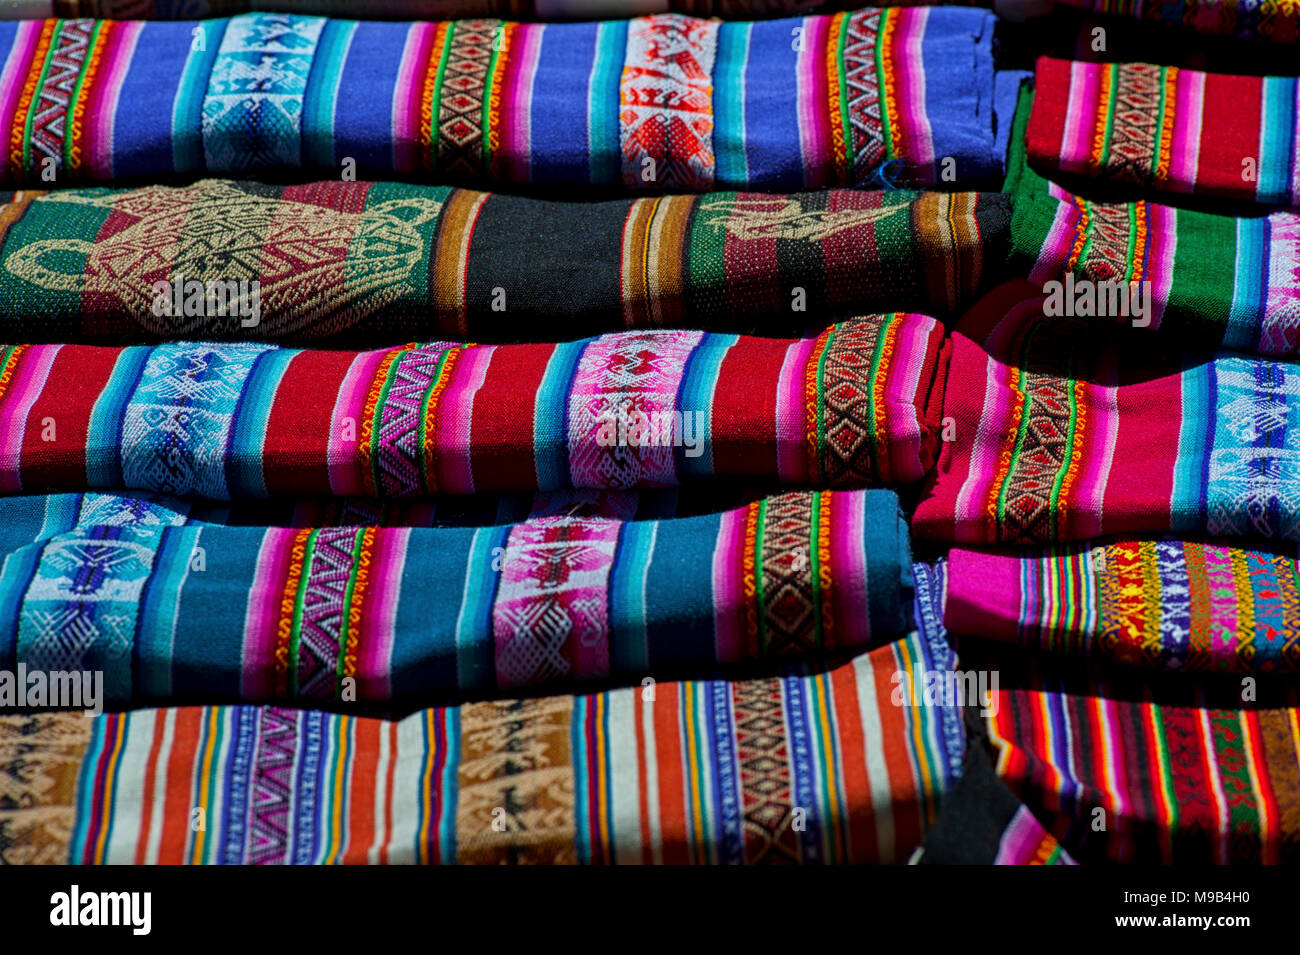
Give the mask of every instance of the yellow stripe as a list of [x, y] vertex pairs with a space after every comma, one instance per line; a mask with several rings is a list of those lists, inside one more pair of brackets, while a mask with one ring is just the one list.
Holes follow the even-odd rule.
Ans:
[[[905, 716], [910, 725], [910, 730], [920, 778], [918, 782], [921, 787], [920, 792], [931, 793], [935, 791], [933, 786], [923, 738], [920, 731], [922, 721], [911, 717], [909, 708], [904, 708]], [[908, 676], [908, 687], [916, 687], [915, 674], [918, 672], [909, 649], [908, 641], [901, 641], [894, 645]], [[924, 674], [922, 674], [922, 686], [924, 686]]]
[[111, 798], [114, 791], [114, 782], [124, 742], [127, 717], [123, 717], [117, 720], [116, 740], [114, 740], [113, 752], [108, 764], [103, 793], [103, 808], [102, 817], [104, 822], [100, 830], [94, 855], [96, 862], [101, 865], [105, 862], [107, 837], [113, 813]]
[[425, 736], [428, 742], [428, 749], [425, 755], [425, 764], [421, 774], [422, 823], [419, 832], [418, 844], [419, 858], [422, 863], [429, 863], [428, 838], [429, 827], [432, 823], [432, 780], [430, 776], [435, 759], [436, 739], [432, 710], [425, 710]]
[[341, 855], [344, 838], [344, 831], [342, 822], [344, 799], [344, 784], [349, 748], [350, 718], [346, 716], [339, 716], [339, 749], [335, 760], [334, 801], [331, 825], [331, 832], [333, 845], [327, 857], [330, 864], [337, 864]]
[[[834, 744], [837, 738], [833, 730], [833, 718], [830, 707], [832, 687], [825, 673], [814, 676], [815, 682], [818, 686], [820, 699], [819, 712], [821, 718], [822, 736], [828, 762], [825, 768], [825, 776], [828, 794], [828, 804], [827, 830], [836, 829], [840, 839], [834, 840], [842, 844], [838, 847], [844, 853], [838, 861], [846, 861], [847, 851], [847, 831], [848, 817], [840, 813], [839, 786], [839, 765], [836, 761]], [[831, 834], [828, 830], [828, 843]]]
[[199, 792], [198, 807], [203, 809], [205, 826], [195, 832], [191, 856], [191, 861], [196, 864], [202, 863], [205, 854], [206, 828], [208, 809], [210, 772], [214, 757], [217, 717], [218, 709], [210, 706], [207, 710], [207, 725], [205, 729], [206, 737], [203, 755], [199, 767]]
[[600, 828], [600, 837], [608, 860], [611, 847], [609, 840], [610, 831], [609, 824], [609, 795], [606, 774], [606, 741], [604, 731], [604, 722], [608, 705], [606, 695], [602, 693], [595, 696], [596, 711], [595, 743], [598, 775], [596, 789], [598, 801], [597, 809]]

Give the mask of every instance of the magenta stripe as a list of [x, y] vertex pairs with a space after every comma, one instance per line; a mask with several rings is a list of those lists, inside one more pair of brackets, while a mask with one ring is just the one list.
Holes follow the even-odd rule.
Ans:
[[1085, 384], [1082, 402], [1086, 404], [1087, 426], [1084, 430], [1084, 444], [1080, 452], [1080, 467], [1073, 496], [1077, 506], [1064, 509], [1066, 533], [1084, 538], [1093, 537], [1102, 534], [1103, 505], [1108, 478], [1113, 461], [1118, 425], [1117, 364], [1112, 356], [1102, 360], [1092, 374], [1093, 380]]
[[715, 652], [719, 663], [732, 663], [745, 659], [745, 644], [743, 624], [745, 598], [741, 576], [741, 569], [747, 508], [742, 508], [721, 513], [717, 543], [714, 551], [712, 572], [715, 643]]
[[1170, 190], [1189, 193], [1193, 191], [1199, 159], [1205, 73], [1180, 71], [1176, 80], [1174, 97], [1175, 102], [1171, 152], [1169, 159], [1169, 174], [1167, 185]]
[[832, 16], [803, 18], [803, 47], [798, 56], [796, 66], [797, 114], [803, 160], [805, 188], [818, 188], [828, 186], [834, 177], [833, 161], [830, 160], [828, 102], [829, 94], [826, 73], [826, 47]]
[[[362, 433], [364, 409], [367, 393], [387, 350], [358, 353], [342, 380], [331, 417], [327, 465], [332, 493], [336, 495], [362, 495], [364, 491], [363, 477], [358, 468], [359, 457], [358, 452]], [[351, 436], [351, 440], [344, 440], [345, 436]]]
[[273, 698], [274, 682], [274, 652], [282, 598], [292, 556], [292, 542], [297, 530], [289, 528], [267, 528], [261, 543], [246, 608], [242, 657], [242, 699], [251, 702], [269, 701]]
[[1025, 806], [1019, 806], [1000, 841], [994, 864], [999, 865], [1015, 865], [1024, 864], [1033, 858], [1046, 833]]
[[1070, 92], [1065, 123], [1062, 133], [1061, 156], [1061, 168], [1066, 171], [1087, 173], [1093, 138], [1099, 114], [1098, 100], [1101, 70], [1107, 68], [1103, 65], [1076, 62], [1071, 64]]
[[1059, 280], [1064, 275], [1073, 244], [1075, 232], [1081, 215], [1077, 207], [1071, 202], [1058, 201], [1057, 208], [1043, 246], [1029, 277], [1034, 284], [1041, 284], [1051, 280]]
[[887, 407], [888, 433], [884, 449], [889, 458], [890, 473], [893, 480], [902, 483], [920, 481], [925, 477], [926, 469], [921, 459], [922, 437], [916, 402], [922, 371], [926, 369], [925, 354], [930, 335], [936, 331], [937, 323], [926, 316], [913, 314], [895, 317], [882, 330], [882, 334], [888, 331], [890, 324], [898, 329], [894, 339], [894, 350], [888, 364], [881, 367], [879, 373], [885, 376], [883, 395]]
[[443, 493], [474, 493], [470, 448], [474, 399], [482, 385], [495, 350], [494, 346], [466, 347], [460, 352], [438, 406], [433, 460], [439, 491]]
[[50, 370], [62, 345], [33, 345], [20, 355], [12, 380], [0, 403], [0, 492], [14, 492], [22, 490], [21, 469], [23, 438], [31, 408], [44, 389]]
[[804, 395], [805, 373], [815, 346], [816, 339], [806, 339], [793, 343], [787, 350], [779, 376], [776, 400], [776, 433], [778, 476], [783, 482], [804, 483], [809, 479], [807, 459], [805, 410]]
[[506, 178], [519, 183], [531, 181], [531, 104], [536, 70], [545, 24], [519, 24], [515, 29], [509, 53], [500, 116], [500, 156], [506, 167]]
[[[11, 129], [18, 101], [21, 96], [43, 26], [43, 21], [25, 21], [19, 24], [15, 32], [15, 38], [0, 75], [0, 129]], [[10, 169], [7, 159], [0, 166], [0, 177], [11, 179], [15, 170]]]
[[1238, 629], [1236, 584], [1233, 575], [1230, 549], [1224, 546], [1206, 545], [1204, 549], [1210, 601], [1210, 618], [1209, 653], [1215, 669], [1230, 669], [1235, 665], [1236, 651], [1236, 634]]
[[[126, 21], [116, 24], [105, 43], [99, 71], [86, 98], [85, 114], [88, 127], [86, 131], [82, 163], [92, 177], [98, 179], [111, 179], [113, 175], [112, 160], [116, 118], [122, 85], [139, 37], [144, 27], [144, 21]], [[132, 104], [128, 104], [126, 121], [130, 123]]]
[[895, 141], [901, 140], [906, 149], [908, 164], [926, 168], [932, 167], [935, 159], [931, 127], [925, 107], [926, 89], [922, 45], [928, 21], [929, 9], [925, 7], [894, 10], [890, 15], [895, 22], [895, 49], [902, 51], [901, 61], [895, 58], [898, 79], [895, 89], [895, 104], [901, 128], [894, 133]]
[[392, 699], [391, 672], [391, 659], [404, 564], [411, 532], [411, 528], [380, 528], [376, 532], [370, 566], [372, 572], [364, 598], [356, 663], [357, 700], [387, 701]]
[[[831, 492], [823, 493], [830, 498], [830, 574], [834, 626], [828, 648], [857, 646], [867, 643], [871, 636], [869, 616], [869, 584], [865, 537], [864, 491]], [[897, 586], [895, 582], [885, 581], [886, 586]]]
[[421, 144], [417, 141], [424, 71], [436, 37], [437, 24], [432, 22], [418, 22], [410, 25], [397, 75], [392, 108], [392, 123], [394, 143], [393, 163], [397, 172], [413, 172], [421, 167]]
[[1150, 280], [1152, 289], [1151, 316], [1152, 328], [1159, 328], [1163, 315], [1163, 306], [1168, 300], [1172, 285], [1177, 233], [1176, 228], [1177, 210], [1171, 207], [1148, 203], [1148, 234], [1150, 238], [1150, 251], [1145, 279]]

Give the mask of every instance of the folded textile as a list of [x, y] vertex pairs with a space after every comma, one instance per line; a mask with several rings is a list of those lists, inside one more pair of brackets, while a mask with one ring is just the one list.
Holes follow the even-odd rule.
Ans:
[[[1150, 313], [1141, 317], [1145, 327], [1170, 329], [1183, 341], [1270, 355], [1291, 355], [1300, 352], [1300, 215], [1281, 211], [1255, 218], [1216, 215], [1148, 202], [1107, 203], [1085, 200], [1038, 176], [1025, 162], [1022, 125], [1033, 95], [1022, 96], [1009, 162], [1008, 188], [1014, 197], [1011, 236], [1012, 269], [1038, 284], [1062, 280], [1066, 273], [1093, 283], [1146, 283]], [[1132, 316], [1110, 316], [1120, 322], [1136, 321]]]
[[953, 550], [949, 557], [945, 623], [952, 632], [1016, 643], [1056, 653], [1096, 658], [1124, 665], [1180, 670], [1237, 673], [1292, 673], [1300, 671], [1300, 570], [1295, 556], [1211, 543], [1145, 540], [1059, 548], [1039, 553], [1009, 555]]
[[324, 182], [288, 186], [206, 179], [184, 188], [88, 189], [11, 193], [0, 207], [0, 325], [10, 340], [66, 342], [188, 338], [380, 344], [445, 335], [497, 341], [689, 324], [710, 330], [794, 330], [807, 323], [886, 309], [947, 313], [968, 305], [982, 284], [986, 261], [996, 267], [1004, 254], [1009, 208], [1002, 194], [835, 190], [781, 195], [720, 193], [590, 202], [548, 201], [444, 187], [362, 182]]
[[919, 843], [960, 763], [963, 727], [955, 708], [889, 704], [890, 680], [951, 668], [951, 651], [913, 636], [825, 673], [748, 681], [665, 683], [592, 695], [484, 703], [422, 711], [396, 723], [306, 711], [244, 706], [147, 710], [89, 718], [79, 715], [0, 716], [0, 775], [8, 786], [0, 802], [0, 861], [7, 863], [769, 863], [904, 862]]
[[1244, 688], [1235, 679], [1221, 691], [1194, 683], [1175, 691], [1152, 689], [1149, 681], [1120, 684], [1049, 676], [1008, 687], [1005, 677], [986, 727], [997, 752], [997, 773], [1078, 862], [1143, 862], [1207, 864], [1296, 862], [1300, 852], [1300, 710], [1271, 698], [1243, 702]]
[[146, 492], [70, 492], [41, 495], [0, 496], [0, 555], [72, 530], [95, 527], [149, 526], [374, 527], [474, 527], [512, 524], [539, 517], [612, 518], [625, 521], [697, 516], [744, 506], [774, 493], [774, 489], [724, 482], [700, 482], [681, 487], [610, 491], [583, 489], [529, 494], [469, 495], [391, 499], [343, 497], [287, 498], [218, 502]]
[[275, 14], [180, 22], [53, 20], [0, 23], [0, 126], [11, 146], [0, 169], [5, 180], [27, 184], [313, 168], [348, 179], [365, 173], [452, 177], [461, 180], [699, 191], [721, 188], [792, 189], [875, 183], [913, 186], [983, 182], [1001, 176], [1004, 157], [997, 155], [991, 13], [975, 9], [914, 7], [753, 22], [723, 22], [671, 15], [578, 24], [532, 24], [485, 20], [426, 22], [364, 22]]
[[1300, 128], [1300, 81], [1296, 77], [1227, 75], [1139, 63], [1110, 64], [1074, 62], [1045, 57], [1038, 59], [1033, 110], [1029, 120], [1027, 145], [1030, 161], [1041, 169], [1088, 175], [1160, 191], [1177, 192], [1300, 208], [1300, 151], [1295, 147]]
[[486, 528], [284, 528], [120, 526], [82, 527], [12, 552], [0, 567], [0, 670], [102, 672], [104, 705], [244, 701], [406, 702], [608, 679], [625, 682], [758, 660], [796, 660], [861, 646], [908, 630], [912, 581], [907, 535], [896, 495], [888, 491], [792, 492], [719, 514], [644, 523], [563, 515]]
[[942, 416], [949, 440], [942, 442], [937, 467], [914, 514], [913, 531], [919, 537], [957, 542], [1008, 543], [1075, 541], [1115, 535], [1253, 536], [1300, 540], [1300, 365], [1226, 352], [1164, 356], [1098, 332], [1094, 319], [1043, 317], [1046, 296], [1029, 282], [1011, 282], [993, 291], [963, 318], [953, 333]]
[[1146, 22], [1181, 26], [1203, 34], [1229, 36], [1239, 40], [1251, 40], [1282, 44], [1300, 43], [1300, 5], [1291, 0], [1166, 0], [1061, 0], [1067, 4], [1098, 13], [1136, 18]]
[[935, 457], [943, 327], [927, 316], [896, 314], [844, 322], [806, 340], [760, 339], [683, 330], [618, 333], [565, 344], [484, 346], [438, 343], [364, 352], [310, 351], [249, 344], [178, 343], [118, 348], [69, 345], [13, 346], [0, 353], [0, 491], [135, 489], [224, 500], [285, 494], [378, 497], [673, 485], [716, 475], [829, 486], [917, 482]]
[[[386, 0], [380, 5], [371, 0], [7, 0], [0, 14], [11, 18], [84, 17], [158, 19], [191, 19], [257, 11], [377, 18], [440, 18], [506, 16], [524, 19], [579, 19], [631, 17], [672, 11], [700, 16], [751, 17], [787, 15], [822, 8], [853, 6], [843, 0]], [[914, 0], [883, 4], [889, 6], [911, 5]]]
[[1077, 865], [1075, 861], [996, 775], [984, 746], [981, 731], [977, 729], [967, 749], [961, 776], [945, 795], [938, 816], [926, 833], [919, 865]]

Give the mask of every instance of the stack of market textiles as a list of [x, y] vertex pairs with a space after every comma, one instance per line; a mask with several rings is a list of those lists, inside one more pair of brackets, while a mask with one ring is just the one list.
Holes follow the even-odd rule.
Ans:
[[[812, 0], [610, 0], [591, 23], [567, 0], [411, 0], [368, 22], [349, 0], [31, 0], [0, 26], [0, 301], [0, 727], [0, 861], [98, 863], [698, 863], [1284, 861], [1300, 852], [1300, 453], [1300, 172], [1295, 79], [1043, 58], [1032, 71], [1002, 53], [1033, 37], [975, 5], [861, 8]], [[1293, 20], [1226, 20], [1189, 13], [1183, 26], [1282, 43]]]

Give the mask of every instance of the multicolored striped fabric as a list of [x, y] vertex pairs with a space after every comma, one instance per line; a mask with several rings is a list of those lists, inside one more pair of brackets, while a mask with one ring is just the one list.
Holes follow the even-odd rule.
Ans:
[[478, 527], [519, 523], [533, 518], [562, 516], [629, 520], [652, 520], [697, 516], [744, 506], [776, 492], [774, 488], [719, 481], [656, 489], [604, 491], [586, 489], [530, 494], [472, 495], [392, 499], [341, 497], [295, 498], [218, 502], [146, 492], [74, 492], [0, 497], [0, 555], [66, 532], [91, 527], [170, 526], [351, 527]]
[[1124, 665], [1177, 670], [1264, 674], [1300, 671], [1300, 569], [1295, 556], [1210, 543], [1146, 540], [1066, 547], [1039, 553], [1011, 555], [954, 550], [949, 555], [945, 623], [953, 632], [1015, 643], [1056, 653], [1093, 657]]
[[292, 528], [92, 526], [61, 534], [10, 553], [0, 568], [0, 670], [100, 672], [105, 706], [203, 701], [381, 703], [457, 698], [596, 680], [636, 681], [647, 675], [710, 672], [720, 664], [808, 659], [904, 633], [910, 627], [911, 567], [906, 530], [896, 496], [890, 491], [792, 492], [719, 514], [649, 522], [560, 516], [488, 528]]
[[732, 682], [665, 683], [586, 696], [478, 703], [417, 713], [400, 722], [249, 706], [146, 710], [87, 719], [81, 715], [0, 716], [0, 774], [9, 786], [0, 810], [0, 860], [9, 863], [774, 863], [903, 862], [915, 850], [960, 765], [964, 731], [956, 708], [895, 706], [889, 702], [895, 677], [951, 669], [951, 650], [913, 636], [823, 673]]
[[[996, 267], [1004, 254], [1009, 208], [1002, 194], [832, 191], [781, 195], [728, 192], [582, 203], [540, 200], [443, 187], [357, 182], [322, 182], [289, 186], [207, 179], [191, 186], [12, 192], [0, 208], [0, 325], [13, 340], [36, 342], [201, 337], [208, 340], [353, 341], [364, 346], [441, 336], [497, 341], [648, 327], [799, 329], [812, 315], [822, 322], [883, 308], [949, 314], [973, 301], [989, 263]], [[226, 290], [225, 307], [207, 307], [208, 288]], [[190, 292], [201, 287], [203, 301], [187, 309]]]
[[[1085, 200], [1038, 176], [1024, 161], [1023, 132], [1013, 133], [1007, 187], [1013, 200], [1010, 268], [1036, 284], [1062, 280], [1066, 273], [1091, 282], [1148, 283], [1151, 313], [1142, 317], [1144, 327], [1176, 331], [1181, 342], [1269, 355], [1300, 354], [1300, 215], [1281, 211], [1259, 217], [1228, 217], [1148, 202], [1108, 203]], [[1017, 113], [1018, 129], [1027, 115], [1032, 95], [1027, 95]], [[1118, 322], [1133, 321], [1131, 317], [1113, 316]]]
[[[748, 17], [787, 15], [822, 8], [853, 5], [839, 0], [387, 0], [378, 6], [373, 0], [8, 0], [0, 14], [8, 18], [95, 17], [110, 19], [191, 19], [256, 11], [364, 17], [374, 19], [396, 18], [409, 19], [498, 16], [522, 19], [582, 19], [631, 17], [671, 11], [699, 16]], [[882, 5], [903, 6], [910, 2], [890, 2]]]
[[1094, 12], [1134, 18], [1147, 22], [1182, 26], [1200, 33], [1227, 36], [1240, 40], [1287, 44], [1300, 43], [1300, 5], [1293, 0], [1062, 0], [1062, 2]]
[[431, 22], [364, 22], [275, 14], [180, 22], [53, 20], [0, 23], [0, 126], [9, 145], [1, 170], [5, 181], [24, 184], [312, 168], [354, 179], [358, 174], [453, 177], [483, 182], [621, 186], [632, 190], [791, 189], [876, 183], [916, 185], [992, 181], [1004, 168], [996, 143], [991, 13], [974, 9], [917, 7], [754, 22], [723, 22], [670, 15], [581, 24], [523, 24], [490, 19]]
[[1074, 858], [1084, 863], [1127, 862], [1208, 864], [1293, 862], [1300, 858], [1300, 709], [1296, 709], [1293, 689], [1286, 700], [1265, 699], [1243, 702], [1243, 686], [1235, 680], [1218, 690], [1195, 681], [1153, 690], [1151, 682], [1099, 684], [1080, 677], [1063, 680], [1053, 675], [999, 689], [996, 706], [987, 721], [989, 735], [998, 752], [997, 772]]
[[1099, 177], [1143, 188], [1300, 208], [1300, 80], [1294, 77], [1222, 75], [1156, 65], [1074, 62], [1044, 57], [1037, 62], [1034, 105], [1028, 124], [1027, 145], [1030, 161], [1042, 169]]
[[964, 318], [953, 334], [942, 415], [952, 440], [942, 442], [938, 463], [913, 519], [917, 537], [968, 543], [1010, 543], [1078, 541], [1116, 535], [1247, 536], [1300, 540], [1300, 366], [1227, 352], [1164, 356], [1100, 334], [1093, 318], [1043, 318], [1045, 295], [1029, 282], [1011, 282], [994, 291]]
[[845, 322], [805, 340], [763, 339], [689, 331], [619, 333], [565, 344], [484, 346], [439, 343], [364, 352], [310, 351], [251, 344], [178, 343], [118, 348], [72, 345], [13, 346], [0, 353], [0, 491], [131, 489], [224, 500], [285, 494], [380, 497], [667, 486], [717, 475], [839, 487], [917, 481], [935, 457], [943, 327], [926, 316], [895, 314]]

